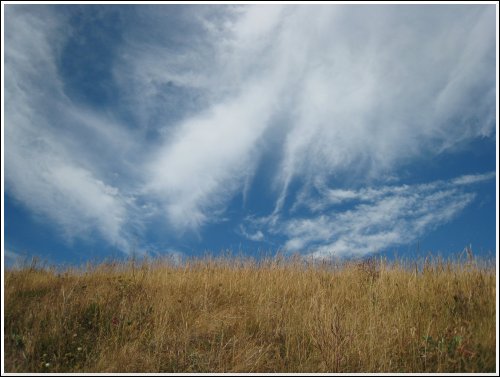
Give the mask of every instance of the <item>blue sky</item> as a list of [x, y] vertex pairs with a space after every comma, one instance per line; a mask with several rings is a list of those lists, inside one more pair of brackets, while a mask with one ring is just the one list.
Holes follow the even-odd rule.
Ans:
[[450, 255], [471, 244], [476, 254], [489, 255], [496, 253], [496, 26], [496, 5], [105, 5], [8, 5], [4, 5], [4, 256], [7, 263], [35, 254], [50, 263], [74, 264], [136, 254], [186, 256], [227, 250], [252, 255], [280, 250], [320, 258], [354, 258], [394, 252], [410, 258], [427, 251]]

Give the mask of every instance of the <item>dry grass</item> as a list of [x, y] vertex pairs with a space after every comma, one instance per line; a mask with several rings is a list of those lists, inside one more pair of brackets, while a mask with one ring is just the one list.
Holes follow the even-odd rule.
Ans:
[[495, 328], [495, 269], [481, 267], [472, 261], [462, 263], [435, 261], [418, 270], [411, 266], [370, 261], [359, 263], [307, 265], [297, 260], [268, 260], [264, 262], [219, 259], [196, 261], [179, 266], [160, 261], [101, 265], [63, 272], [31, 267], [5, 272], [5, 372], [368, 372], [495, 372], [496, 333]]

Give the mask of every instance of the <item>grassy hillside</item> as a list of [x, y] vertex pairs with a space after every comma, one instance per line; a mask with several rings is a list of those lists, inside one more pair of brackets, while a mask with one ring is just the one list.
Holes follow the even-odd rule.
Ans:
[[496, 343], [495, 318], [495, 270], [481, 267], [473, 261], [461, 263], [428, 262], [422, 269], [395, 263], [390, 264], [371, 261], [357, 263], [306, 265], [298, 261], [272, 260], [261, 262], [222, 259], [192, 262], [179, 266], [159, 261], [141, 263], [104, 264], [84, 269], [60, 272], [30, 267], [5, 272], [5, 372], [16, 372], [306, 372], [494, 372]]

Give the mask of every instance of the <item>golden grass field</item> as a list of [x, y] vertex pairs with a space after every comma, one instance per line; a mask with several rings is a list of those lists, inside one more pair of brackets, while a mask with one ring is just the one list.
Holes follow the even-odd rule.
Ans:
[[336, 264], [306, 264], [297, 259], [270, 259], [260, 262], [233, 258], [192, 261], [179, 265], [162, 261], [109, 263], [61, 272], [45, 268], [29, 267], [5, 271], [5, 372], [496, 372], [496, 288], [495, 269], [471, 260], [459, 262], [432, 261], [419, 268], [409, 263], [374, 260]]

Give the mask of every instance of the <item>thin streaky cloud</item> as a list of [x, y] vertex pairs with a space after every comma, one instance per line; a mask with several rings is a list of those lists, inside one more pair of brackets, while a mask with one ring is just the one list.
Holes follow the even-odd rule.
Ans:
[[[83, 125], [90, 126], [90, 134], [97, 133], [100, 140], [113, 139], [113, 149], [127, 137], [115, 137], [120, 134], [112, 125], [85, 111], [80, 111], [70, 103], [65, 95], [57, 69], [56, 54], [62, 42], [59, 33], [67, 27], [44, 7], [41, 12], [30, 12], [31, 8], [9, 6], [6, 13], [9, 25], [6, 31], [6, 84], [5, 119], [8, 126], [5, 130], [6, 145], [5, 156], [5, 175], [6, 191], [30, 208], [36, 215], [47, 217], [62, 228], [61, 235], [69, 240], [79, 236], [88, 236], [94, 228], [109, 242], [125, 252], [129, 250], [128, 240], [123, 231], [130, 202], [117, 186], [104, 182], [105, 175], [98, 176], [100, 168], [90, 160], [94, 157], [91, 137], [75, 139], [80, 129], [69, 131], [65, 128]], [[54, 113], [60, 114], [60, 119], [51, 118]], [[49, 89], [52, 96], [43, 95]], [[89, 143], [81, 143], [86, 139]]]
[[[464, 188], [494, 177], [494, 173], [461, 176], [447, 181], [437, 181], [424, 184], [379, 187], [356, 190], [323, 190], [323, 197], [307, 197], [302, 195], [298, 199], [303, 207], [309, 208], [309, 215], [290, 218], [285, 216], [257, 218], [247, 217], [245, 225], [256, 231], [267, 228], [274, 237], [285, 237], [284, 249], [290, 252], [301, 251], [312, 258], [351, 257], [359, 257], [411, 242], [427, 232], [451, 220], [473, 201], [476, 196], [473, 192], [465, 192]], [[354, 202], [346, 209], [337, 207], [340, 198]]]

